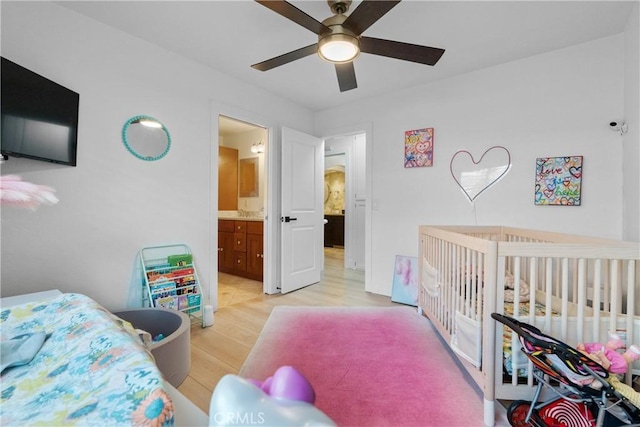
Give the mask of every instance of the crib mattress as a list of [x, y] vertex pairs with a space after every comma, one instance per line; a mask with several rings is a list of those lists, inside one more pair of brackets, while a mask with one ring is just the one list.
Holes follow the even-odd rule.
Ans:
[[1, 336], [4, 341], [23, 334], [44, 331], [48, 337], [32, 361], [28, 364], [7, 369], [2, 373], [0, 416], [0, 425], [146, 425], [173, 426], [173, 404], [164, 389], [162, 375], [130, 325], [121, 322], [93, 300], [81, 294], [64, 294], [54, 299], [32, 302], [3, 309], [0, 314]]

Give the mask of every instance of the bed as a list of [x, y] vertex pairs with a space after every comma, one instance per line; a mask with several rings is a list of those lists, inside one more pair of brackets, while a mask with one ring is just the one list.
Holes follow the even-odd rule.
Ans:
[[0, 418], [0, 425], [119, 425], [174, 426], [174, 408], [161, 373], [131, 325], [119, 319], [88, 297], [80, 294], [69, 293], [17, 303], [3, 298], [0, 316], [1, 334], [3, 343], [22, 335], [44, 332], [47, 338], [29, 363], [8, 368], [2, 372]]
[[[419, 311], [428, 317], [473, 379], [483, 391], [485, 404], [485, 425], [494, 425], [495, 399], [532, 399], [534, 382], [528, 360], [520, 351], [516, 335], [490, 318], [492, 312], [509, 315], [536, 326], [545, 332], [573, 346], [579, 342], [606, 342], [610, 331], [619, 334], [627, 344], [640, 343], [640, 251], [640, 244], [550, 232], [499, 226], [419, 226]], [[640, 373], [640, 363], [635, 362], [623, 380], [629, 385]]]

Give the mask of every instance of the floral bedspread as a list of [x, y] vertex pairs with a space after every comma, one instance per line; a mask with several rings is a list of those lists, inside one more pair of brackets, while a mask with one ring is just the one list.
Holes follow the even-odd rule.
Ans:
[[107, 426], [142, 425], [147, 426], [174, 426], [173, 404], [163, 388], [163, 378], [152, 358], [141, 343], [130, 324], [121, 321], [88, 297], [78, 294], [64, 294], [53, 299], [9, 307], [0, 312], [0, 333], [3, 341], [28, 333], [43, 331], [49, 335], [40, 350], [29, 364], [4, 370], [1, 377], [0, 426], [46, 425]]

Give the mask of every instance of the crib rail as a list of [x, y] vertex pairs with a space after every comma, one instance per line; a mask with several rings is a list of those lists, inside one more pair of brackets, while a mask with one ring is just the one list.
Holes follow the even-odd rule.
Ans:
[[[640, 316], [635, 307], [637, 291], [639, 287], [639, 247], [631, 245], [571, 244], [542, 242], [532, 246], [528, 243], [502, 242], [498, 248], [498, 271], [508, 271], [521, 281], [514, 289], [511, 316], [535, 325], [546, 333], [574, 346], [581, 342], [607, 342], [609, 333], [619, 333], [628, 344], [640, 342]], [[533, 385], [532, 368], [525, 356], [515, 347], [511, 354], [511, 370], [506, 374], [502, 385], [498, 386], [497, 397], [530, 393], [522, 385], [525, 375], [527, 387]], [[506, 287], [498, 283], [496, 289], [497, 311], [503, 314], [506, 310], [505, 297]], [[500, 372], [506, 360], [499, 342], [496, 346], [495, 371]], [[633, 374], [640, 375], [640, 364], [635, 363], [627, 373], [625, 382], [630, 385]], [[526, 312], [519, 312], [523, 303], [530, 309]], [[517, 343], [517, 336], [512, 332], [511, 343]], [[498, 334], [502, 333], [499, 326]]]
[[[543, 331], [570, 345], [591, 341], [606, 342], [609, 332], [617, 332], [629, 343], [640, 343], [640, 252], [640, 244], [556, 233], [497, 226], [420, 226], [419, 231], [419, 306], [456, 353], [460, 355], [464, 366], [484, 391], [485, 404], [498, 398], [530, 399], [533, 392], [532, 368], [527, 358], [520, 352], [515, 333], [506, 332], [489, 317], [492, 312], [510, 315], [538, 327]], [[625, 383], [630, 384], [633, 375], [640, 375], [640, 363], [636, 362], [625, 378]]]

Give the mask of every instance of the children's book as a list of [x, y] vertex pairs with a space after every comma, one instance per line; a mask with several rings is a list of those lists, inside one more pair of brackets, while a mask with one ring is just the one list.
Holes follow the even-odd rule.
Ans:
[[178, 310], [183, 310], [188, 308], [189, 306], [189, 301], [187, 295], [179, 295], [177, 298], [177, 306]]
[[181, 254], [177, 255], [169, 255], [167, 258], [168, 263], [172, 266], [182, 266], [191, 265], [192, 263], [192, 255], [190, 254]]
[[172, 296], [165, 296], [167, 297], [158, 298], [155, 303], [156, 307], [162, 307], [171, 309], [175, 309], [177, 308], [177, 304], [176, 297]]
[[176, 295], [176, 287], [175, 283], [171, 281], [172, 282], [157, 282], [153, 284], [150, 284], [149, 289], [154, 299], [160, 298], [172, 295]]
[[188, 306], [191, 307], [199, 307], [200, 303], [200, 295], [198, 294], [189, 294], [187, 295], [188, 299]]

